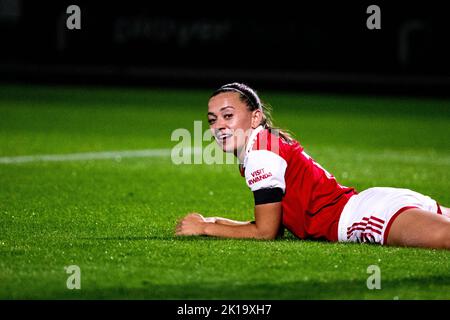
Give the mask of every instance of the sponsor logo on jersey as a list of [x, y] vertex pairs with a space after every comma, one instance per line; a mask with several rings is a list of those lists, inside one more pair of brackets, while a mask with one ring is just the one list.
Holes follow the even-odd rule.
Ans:
[[260, 181], [268, 178], [272, 176], [272, 173], [270, 172], [266, 173], [264, 172], [264, 168], [256, 170], [252, 172], [251, 173], [251, 174], [253, 178], [247, 181], [249, 186]]

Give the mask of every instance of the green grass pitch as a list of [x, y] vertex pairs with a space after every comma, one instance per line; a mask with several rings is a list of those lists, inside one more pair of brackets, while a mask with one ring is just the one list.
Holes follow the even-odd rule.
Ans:
[[[341, 244], [298, 240], [287, 233], [284, 239], [273, 241], [231, 240], [202, 237], [179, 238], [174, 236], [175, 222], [188, 212], [197, 211], [207, 216], [216, 215], [245, 220], [253, 218], [253, 198], [235, 165], [173, 165], [169, 156], [50, 162], [46, 161], [0, 164], [0, 299], [450, 299], [450, 251], [386, 247], [363, 244]], [[450, 100], [391, 97], [357, 96], [282, 93], [267, 91], [261, 97], [273, 106], [275, 122], [280, 126], [290, 129], [312, 157], [335, 176], [344, 185], [353, 186], [360, 191], [373, 186], [405, 187], [429, 195], [445, 205], [450, 206]], [[190, 90], [59, 87], [4, 85], [0, 87], [0, 158], [27, 155], [172, 148], [177, 143], [170, 140], [171, 132], [178, 127], [193, 130], [193, 120], [203, 120], [206, 129], [206, 104], [210, 92]], [[76, 264], [81, 270], [81, 290], [69, 290], [66, 286], [67, 274], [63, 267]], [[366, 284], [369, 265], [378, 265], [381, 271], [381, 290], [369, 290]]]

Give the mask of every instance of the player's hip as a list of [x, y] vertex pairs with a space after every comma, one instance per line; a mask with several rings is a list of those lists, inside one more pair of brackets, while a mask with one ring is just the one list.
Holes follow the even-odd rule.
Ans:
[[366, 190], [356, 195], [352, 196], [345, 206], [340, 217], [338, 227], [338, 241], [347, 242], [366, 242], [384, 244], [391, 225], [394, 219], [401, 213], [407, 209], [412, 208], [418, 208], [429, 211], [438, 213], [440, 211], [437, 202], [429, 197], [414, 191], [407, 189], [384, 187], [374, 187]]

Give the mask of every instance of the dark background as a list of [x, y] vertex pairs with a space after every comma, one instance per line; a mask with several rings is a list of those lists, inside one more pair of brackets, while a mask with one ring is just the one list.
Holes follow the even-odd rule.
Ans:
[[[265, 4], [232, 2], [121, 1], [113, 4], [102, 1], [53, 1], [0, 0], [0, 83], [47, 83], [195, 87], [215, 87], [228, 81], [245, 81], [257, 86], [275, 89], [350, 92], [393, 93], [421, 95], [450, 95], [450, 51], [448, 47], [450, 24], [444, 3], [432, 2], [346, 2], [316, 2], [309, 4], [276, 1]], [[67, 30], [66, 25], [66, 8], [73, 3], [81, 8], [81, 30]], [[381, 10], [381, 30], [369, 30], [366, 26], [367, 6], [377, 4]]]

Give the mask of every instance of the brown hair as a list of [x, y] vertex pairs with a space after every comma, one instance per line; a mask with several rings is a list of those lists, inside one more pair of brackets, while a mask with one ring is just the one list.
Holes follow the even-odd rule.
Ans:
[[272, 117], [271, 112], [272, 110], [270, 106], [262, 102], [259, 97], [255, 90], [247, 85], [242, 83], [235, 82], [224, 85], [212, 93], [211, 98], [223, 92], [230, 92], [230, 91], [239, 93], [240, 100], [245, 103], [250, 111], [253, 111], [259, 108], [262, 112], [263, 118], [261, 122], [261, 125], [268, 130], [277, 134], [285, 141], [289, 143], [293, 140], [291, 134], [282, 129], [274, 126]]

